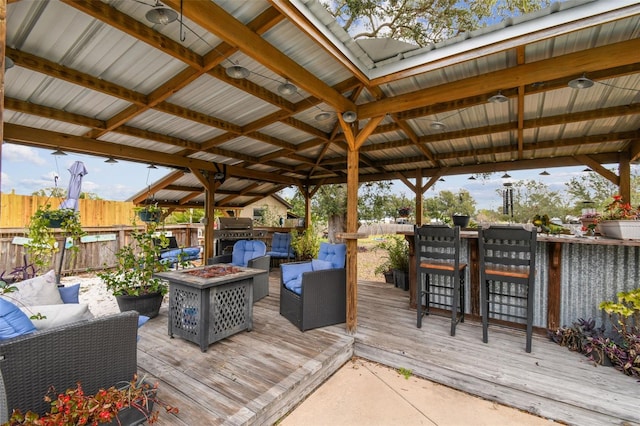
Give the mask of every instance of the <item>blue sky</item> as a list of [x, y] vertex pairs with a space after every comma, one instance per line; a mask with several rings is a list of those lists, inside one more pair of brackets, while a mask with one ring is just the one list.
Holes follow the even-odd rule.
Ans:
[[[53, 187], [55, 174], [59, 175], [58, 186], [67, 189], [70, 175], [67, 169], [75, 161], [83, 161], [88, 172], [83, 180], [82, 187], [83, 191], [95, 193], [102, 199], [122, 201], [127, 199], [172, 171], [173, 169], [158, 166], [158, 169], [148, 169], [146, 164], [120, 161], [116, 164], [105, 164], [105, 158], [69, 152], [67, 156], [55, 156], [50, 154], [53, 151], [8, 143], [2, 145], [2, 166], [1, 189], [5, 194], [14, 190], [17, 194], [28, 195], [39, 189]], [[431, 197], [443, 190], [457, 192], [462, 188], [468, 190], [477, 202], [477, 208], [498, 209], [503, 202], [495, 190], [502, 187], [501, 177], [505, 171], [501, 170], [493, 175], [486, 183], [479, 179], [474, 181], [468, 180], [469, 175], [453, 176], [444, 177], [445, 182], [439, 182], [425, 193], [425, 197]], [[548, 169], [550, 176], [538, 176], [542, 170], [508, 171], [513, 180], [535, 179], [548, 185], [553, 190], [564, 190], [564, 183], [581, 174], [585, 166]], [[394, 192], [403, 194], [408, 198], [414, 198], [411, 192], [401, 181], [395, 181]], [[287, 198], [293, 194], [286, 193]]]

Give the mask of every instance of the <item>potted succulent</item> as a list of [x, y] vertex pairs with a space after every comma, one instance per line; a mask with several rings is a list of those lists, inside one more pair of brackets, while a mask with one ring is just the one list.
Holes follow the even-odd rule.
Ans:
[[136, 228], [131, 232], [132, 244], [126, 244], [114, 254], [117, 262], [114, 268], [97, 274], [104, 282], [108, 290], [115, 296], [121, 311], [136, 310], [141, 314], [153, 318], [157, 315], [164, 296], [168, 290], [168, 283], [164, 280], [154, 276], [155, 273], [169, 270], [169, 265], [160, 261], [160, 250], [168, 245], [168, 238], [162, 234], [157, 234], [157, 224], [153, 222], [148, 222], [143, 229]]
[[386, 260], [383, 267], [389, 267], [393, 272], [393, 279], [396, 287], [402, 288], [404, 290], [409, 290], [409, 248], [408, 243], [403, 236], [395, 235], [387, 236], [389, 237], [376, 246], [387, 251]]
[[159, 411], [153, 411], [154, 404], [163, 406], [168, 413], [178, 413], [178, 409], [164, 403], [158, 399], [157, 394], [158, 385], [144, 380], [138, 381], [135, 376], [132, 381], [97, 391], [95, 395], [86, 395], [79, 382], [75, 388], [67, 389], [64, 393], [56, 394], [53, 389], [44, 398], [51, 403], [51, 410], [43, 415], [39, 415], [30, 411], [24, 414], [19, 410], [14, 410], [11, 417], [6, 425], [10, 426], [25, 425], [92, 425], [96, 424], [119, 425], [137, 425], [146, 421], [151, 424], [157, 422]]
[[82, 228], [79, 215], [74, 209], [51, 209], [51, 204], [49, 204], [39, 207], [31, 217], [28, 228], [27, 236], [30, 240], [25, 245], [31, 257], [31, 261], [39, 270], [47, 268], [50, 264], [54, 255], [60, 250], [56, 245], [56, 235], [52, 229], [58, 228], [62, 230], [62, 236], [66, 238], [71, 238], [72, 244], [65, 244], [66, 249], [73, 254], [77, 254], [78, 248], [76, 243], [85, 233]]

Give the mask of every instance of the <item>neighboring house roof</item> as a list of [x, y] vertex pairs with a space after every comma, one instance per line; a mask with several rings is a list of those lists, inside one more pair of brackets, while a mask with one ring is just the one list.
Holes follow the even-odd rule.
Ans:
[[[7, 4], [6, 54], [16, 65], [5, 73], [4, 139], [16, 143], [157, 164], [176, 170], [133, 197], [139, 203], [151, 194], [166, 206], [199, 208], [204, 204], [203, 181], [218, 173], [226, 177], [214, 193], [216, 206], [241, 207], [286, 188], [346, 182], [348, 144], [336, 115], [355, 111], [359, 130], [383, 116], [359, 150], [359, 180], [414, 179], [417, 173], [431, 179], [446, 175], [585, 164], [591, 168], [639, 158], [640, 3], [628, 0], [569, 1], [555, 4], [550, 8], [422, 48], [392, 41], [352, 41], [315, 1], [270, 2], [262, 0], [243, 2], [228, 0], [189, 2], [169, 0], [162, 2], [183, 15], [183, 23], [151, 24], [144, 16], [153, 6], [131, 1], [21, 1]], [[584, 75], [596, 83], [588, 89], [572, 89], [566, 83]], [[251, 71], [246, 79], [231, 78], [226, 71], [236, 65]], [[296, 92], [279, 92], [279, 86], [288, 81], [298, 87]], [[487, 102], [498, 91], [507, 98], [502, 104]], [[322, 111], [332, 115], [324, 121], [315, 120]]]

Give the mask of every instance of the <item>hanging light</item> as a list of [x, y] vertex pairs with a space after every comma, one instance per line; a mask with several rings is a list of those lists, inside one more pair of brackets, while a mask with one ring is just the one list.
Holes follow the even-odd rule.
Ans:
[[590, 172], [594, 171], [590, 168], [588, 167], [584, 169], [583, 172]]
[[476, 180], [475, 176], [473, 175], [472, 175], [467, 179], [470, 180]]
[[5, 71], [13, 67], [14, 67], [15, 63], [10, 57], [6, 56], [5, 55], [5, 60], [4, 69]]
[[539, 174], [539, 175], [544, 176], [549, 176], [550, 174], [545, 170], [540, 173]]
[[114, 164], [118, 163], [118, 161], [112, 157], [109, 157], [106, 161], [105, 159], [105, 163]]
[[342, 115], [343, 120], [347, 123], [352, 123], [356, 121], [357, 119], [357, 113], [353, 111], [345, 111]]
[[332, 114], [328, 112], [321, 112], [314, 117], [316, 121], [324, 121], [329, 119], [330, 117], [331, 119]]
[[575, 89], [583, 89], [592, 87], [594, 85], [594, 81], [588, 78], [583, 74], [583, 76], [569, 81], [568, 86]]
[[511, 177], [508, 173], [504, 172], [506, 173], [500, 178], [505, 179], [510, 179]]
[[178, 18], [178, 13], [172, 9], [167, 7], [157, 1], [154, 7], [148, 11], [147, 11], [145, 15], [146, 19], [152, 23], [157, 24], [166, 25], [177, 20]]
[[247, 68], [237, 65], [233, 65], [235, 66], [228, 67], [226, 68], [225, 73], [230, 77], [236, 79], [245, 79], [249, 76], [250, 72]]
[[51, 153], [51, 155], [59, 156], [63, 156], [67, 155], [67, 154], [58, 148], [56, 150]]
[[297, 91], [297, 87], [287, 81], [286, 83], [282, 83], [282, 84], [278, 86], [278, 91], [281, 95], [286, 96], [292, 95], [296, 93]]
[[441, 182], [445, 182], [445, 179], [443, 178], [441, 178], [437, 181]]
[[447, 125], [439, 121], [434, 121], [430, 124], [430, 128], [434, 130], [442, 130], [446, 129]]
[[157, 167], [152, 163], [146, 167], [149, 169], [157, 169]]
[[502, 91], [498, 91], [498, 93], [488, 98], [488, 102], [493, 103], [503, 103], [507, 101], [508, 101], [508, 97], [507, 97], [500, 92]]

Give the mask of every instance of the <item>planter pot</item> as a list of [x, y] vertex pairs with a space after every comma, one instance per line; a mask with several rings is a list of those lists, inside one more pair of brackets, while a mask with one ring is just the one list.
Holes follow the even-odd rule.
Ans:
[[464, 228], [468, 227], [470, 219], [470, 216], [466, 215], [453, 215], [452, 218], [453, 224], [454, 226], [458, 226], [462, 228]]
[[160, 218], [160, 212], [158, 211], [154, 211], [142, 210], [138, 212], [138, 217], [144, 222], [159, 222]]
[[388, 272], [384, 272], [385, 282], [389, 284], [394, 284], [394, 276], [393, 271], [386, 271]]
[[409, 276], [408, 272], [402, 270], [398, 270], [394, 269], [393, 272], [394, 281], [395, 287], [402, 288], [400, 289], [406, 290], [405, 291], [409, 289]]
[[163, 295], [160, 293], [153, 293], [149, 294], [137, 296], [121, 295], [115, 297], [121, 312], [130, 311], [137, 311], [140, 315], [144, 315], [153, 318], [158, 315], [163, 299]]
[[626, 240], [635, 240], [640, 239], [640, 220], [608, 220], [599, 222], [598, 226], [602, 235], [611, 238]]

